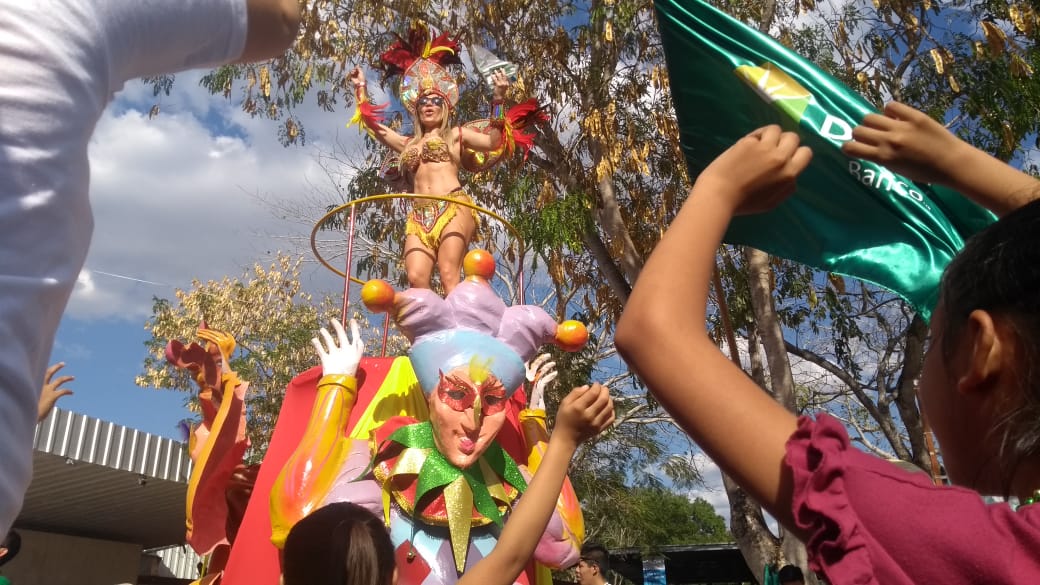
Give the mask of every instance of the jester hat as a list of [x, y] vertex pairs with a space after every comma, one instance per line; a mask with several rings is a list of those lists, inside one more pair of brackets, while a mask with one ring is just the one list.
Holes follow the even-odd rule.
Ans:
[[462, 64], [458, 54], [460, 47], [458, 37], [452, 38], [445, 32], [433, 38], [430, 31], [423, 24], [417, 24], [410, 29], [406, 38], [396, 34], [397, 40], [381, 55], [379, 68], [382, 72], [384, 81], [400, 76], [399, 97], [409, 111], [414, 111], [417, 100], [423, 95], [432, 93], [441, 96], [453, 109], [459, 100], [459, 89], [454, 77], [447, 67]]
[[399, 329], [411, 342], [410, 359], [421, 388], [427, 396], [438, 387], [441, 373], [465, 366], [487, 371], [500, 380], [509, 395], [522, 385], [526, 372], [525, 362], [533, 358], [544, 344], [553, 343], [568, 351], [576, 351], [582, 348], [589, 337], [584, 325], [573, 320], [559, 324], [540, 307], [532, 305], [507, 306], [491, 287], [488, 281], [494, 274], [494, 262], [489, 251], [473, 250], [466, 257], [464, 264], [466, 277], [445, 299], [428, 289], [412, 288], [396, 293], [382, 280], [369, 281], [362, 290], [362, 299], [370, 310], [377, 312], [391, 312]]

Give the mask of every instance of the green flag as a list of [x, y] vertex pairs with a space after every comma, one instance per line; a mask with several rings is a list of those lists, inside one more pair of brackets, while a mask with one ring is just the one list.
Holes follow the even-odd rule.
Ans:
[[755, 128], [774, 123], [797, 130], [804, 144], [812, 148], [815, 158], [800, 178], [798, 192], [771, 213], [734, 218], [725, 237], [727, 243], [747, 245], [824, 270], [844, 274], [883, 286], [902, 296], [927, 319], [936, 303], [942, 270], [962, 246], [964, 239], [995, 220], [992, 214], [946, 188], [915, 183], [871, 162], [847, 158], [840, 149], [862, 117], [876, 111], [868, 102], [828, 74], [771, 39], [699, 0], [655, 0], [684, 154], [693, 177], [723, 151]]

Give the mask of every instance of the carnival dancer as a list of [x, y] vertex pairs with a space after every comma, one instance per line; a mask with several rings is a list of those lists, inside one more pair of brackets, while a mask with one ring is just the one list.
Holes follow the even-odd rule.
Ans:
[[[362, 123], [373, 137], [397, 155], [390, 171], [402, 179], [405, 188], [412, 193], [441, 196], [470, 205], [473, 201], [463, 188], [459, 170], [481, 170], [496, 162], [503, 153], [508, 154], [518, 145], [526, 151], [532, 143], [532, 137], [518, 130], [535, 119], [546, 119], [533, 99], [506, 112], [504, 100], [511, 83], [502, 71], [492, 73], [493, 91], [490, 120], [457, 126], [452, 124], [452, 115], [459, 99], [459, 88], [449, 67], [462, 64], [458, 54], [459, 42], [444, 33], [432, 39], [427, 29], [421, 26], [411, 29], [407, 39], [400, 38], [380, 57], [384, 81], [400, 77], [399, 97], [412, 119], [414, 134], [406, 137], [382, 123], [381, 113], [385, 105], [377, 106], [368, 101], [365, 75], [360, 67], [354, 69], [349, 78], [354, 86], [358, 109], [352, 122]], [[477, 229], [477, 218], [468, 206], [449, 201], [434, 199], [417, 199], [408, 215], [403, 256], [408, 282], [412, 288], [430, 288], [435, 263], [446, 295], [460, 282], [461, 262]]]

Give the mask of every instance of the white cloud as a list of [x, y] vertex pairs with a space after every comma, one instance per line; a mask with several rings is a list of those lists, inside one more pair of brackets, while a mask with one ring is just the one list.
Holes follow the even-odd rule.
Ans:
[[711, 504], [719, 515], [723, 517], [728, 525], [730, 521], [730, 504], [723, 485], [721, 468], [704, 453], [696, 453], [693, 457], [694, 464], [700, 473], [703, 480], [703, 485], [690, 490], [687, 495], [692, 500], [698, 498], [704, 499]]
[[[76, 319], [122, 317], [138, 320], [149, 315], [153, 296], [171, 297], [174, 287], [188, 287], [192, 278], [207, 279], [239, 274], [243, 268], [286, 245], [272, 234], [306, 236], [306, 228], [277, 217], [273, 209], [258, 202], [257, 195], [272, 201], [300, 200], [324, 183], [325, 174], [316, 161], [316, 151], [335, 142], [361, 142], [354, 132], [339, 133], [350, 112], [327, 113], [307, 105], [298, 112], [308, 131], [308, 147], [282, 147], [277, 138], [277, 122], [251, 118], [221, 97], [208, 95], [198, 84], [199, 72], [178, 77], [172, 96], [161, 98], [162, 113], [150, 120], [147, 113], [155, 101], [149, 86], [131, 81], [100, 120], [89, 148], [92, 168], [91, 195], [96, 227], [90, 252], [68, 307], [68, 314]], [[325, 211], [314, 209], [315, 220]]]

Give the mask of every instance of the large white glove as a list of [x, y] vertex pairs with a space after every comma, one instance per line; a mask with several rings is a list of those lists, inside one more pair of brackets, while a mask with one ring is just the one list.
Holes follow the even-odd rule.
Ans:
[[325, 342], [324, 346], [317, 337], [313, 338], [312, 342], [319, 355], [323, 371], [323, 375], [338, 374], [354, 376], [357, 370], [364, 350], [364, 345], [360, 338], [359, 326], [353, 318], [349, 322], [352, 340], [348, 337], [341, 322], [332, 318], [331, 323], [336, 332], [338, 340], [334, 340], [327, 328], [321, 328], [320, 333]]
[[529, 408], [533, 410], [541, 409], [545, 410], [544, 397], [544, 392], [546, 387], [556, 378], [558, 373], [555, 369], [555, 362], [547, 361], [552, 357], [548, 353], [540, 355], [526, 364], [526, 378], [531, 385]]

